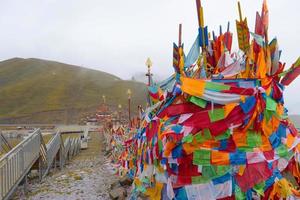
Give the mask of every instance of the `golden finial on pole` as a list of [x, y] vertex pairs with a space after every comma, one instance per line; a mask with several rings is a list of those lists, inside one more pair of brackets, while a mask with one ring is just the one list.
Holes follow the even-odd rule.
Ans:
[[129, 88], [127, 91], [128, 97], [130, 100], [132, 92], [131, 91]]
[[102, 95], [103, 102], [105, 105], [106, 101], [106, 96], [104, 95]]

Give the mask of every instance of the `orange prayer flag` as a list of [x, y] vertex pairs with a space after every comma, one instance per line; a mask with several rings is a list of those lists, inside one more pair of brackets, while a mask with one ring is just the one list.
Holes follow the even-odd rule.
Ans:
[[189, 155], [193, 153], [196, 149], [198, 149], [197, 145], [193, 145], [193, 143], [183, 143], [183, 148], [187, 155]]
[[291, 148], [294, 143], [295, 139], [295, 138], [292, 134], [288, 133], [290, 134], [287, 134], [287, 139], [286, 146], [289, 148]]
[[209, 149], [213, 148], [217, 148], [220, 147], [220, 141], [212, 140], [208, 140], [204, 141], [202, 144], [198, 145], [203, 148], [211, 148]]
[[245, 165], [241, 165], [240, 167], [239, 165], [239, 169], [238, 173], [241, 177], [243, 175], [246, 168], [246, 166]]
[[211, 162], [212, 164], [221, 165], [229, 165], [230, 163], [230, 158], [229, 153], [225, 152], [217, 151], [212, 151], [211, 154]]
[[271, 121], [272, 125], [272, 129], [274, 133], [278, 128], [280, 124], [280, 120], [275, 116], [272, 116]]
[[129, 162], [129, 167], [132, 168], [134, 167], [133, 162], [131, 159]]
[[262, 130], [264, 135], [268, 137], [271, 135], [272, 135], [273, 132], [272, 123], [270, 119], [269, 123], [265, 117], [262, 122]]
[[271, 151], [273, 149], [271, 144], [268, 138], [267, 136], [266, 138], [266, 136], [262, 134], [261, 136], [262, 140], [262, 144], [260, 148], [261, 151]]
[[182, 83], [181, 90], [186, 93], [191, 95], [201, 97], [203, 95], [205, 87], [205, 81], [201, 80], [197, 80], [189, 78], [183, 77], [180, 78], [180, 79]]
[[246, 147], [247, 145], [247, 141], [245, 140], [246, 136], [246, 132], [242, 132], [242, 131], [237, 130], [233, 132], [233, 139], [237, 147]]
[[276, 113], [277, 111], [278, 116], [282, 116], [284, 113], [284, 106], [280, 104], [277, 104]]
[[164, 156], [168, 157], [170, 154], [172, 150], [173, 150], [176, 145], [176, 143], [172, 142], [171, 143], [170, 141], [166, 143], [165, 147]]
[[267, 71], [266, 67], [267, 69], [267, 64], [265, 58], [265, 54], [263, 48], [261, 48], [259, 53], [258, 55], [257, 64], [256, 62], [257, 67], [256, 74], [257, 78], [265, 78], [266, 76]]

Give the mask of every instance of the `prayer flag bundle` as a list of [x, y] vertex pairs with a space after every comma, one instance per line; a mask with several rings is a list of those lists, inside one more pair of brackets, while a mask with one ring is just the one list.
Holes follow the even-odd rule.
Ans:
[[[197, 0], [197, 9], [199, 16], [199, 29], [196, 41], [187, 56], [179, 52], [179, 47], [183, 52], [183, 45], [174, 45], [174, 62], [175, 74], [165, 81], [149, 86], [149, 92], [152, 105], [145, 110], [139, 127], [131, 138], [125, 142], [131, 149], [125, 151], [128, 160], [126, 166], [134, 180], [132, 198], [136, 197], [140, 192], [146, 195], [151, 199], [191, 199], [195, 200], [226, 199], [292, 199], [300, 198], [298, 190], [300, 182], [300, 138], [297, 130], [288, 118], [287, 111], [284, 107], [283, 91], [285, 86], [294, 80], [299, 74], [299, 59], [290, 70], [284, 71], [284, 64], [279, 61], [281, 53], [276, 39], [268, 43], [268, 11], [266, 1], [264, 1], [261, 15], [257, 12], [255, 32], [250, 34], [246, 19], [242, 18], [240, 9], [240, 21], [236, 22], [240, 52], [232, 53], [232, 36], [228, 25], [227, 32], [216, 36], [214, 32], [212, 40], [208, 35], [208, 28], [204, 24], [202, 3]], [[185, 57], [180, 59], [180, 55]]]

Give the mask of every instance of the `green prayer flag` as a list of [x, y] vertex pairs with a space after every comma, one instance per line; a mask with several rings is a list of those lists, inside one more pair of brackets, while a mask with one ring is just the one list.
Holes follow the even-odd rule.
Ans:
[[277, 106], [277, 102], [275, 100], [268, 96], [266, 99], [266, 109], [272, 111], [276, 111]]
[[199, 133], [198, 133], [194, 136], [197, 142], [200, 143], [204, 142], [205, 140], [200, 131]]
[[238, 200], [245, 200], [246, 198], [246, 194], [243, 192], [242, 191], [238, 186], [239, 185], [235, 185], [235, 199]]
[[289, 160], [294, 156], [294, 152], [292, 151], [288, 151], [288, 155], [284, 157], [287, 159], [288, 160]]
[[193, 164], [196, 165], [210, 166], [211, 164], [211, 151], [207, 150], [196, 150], [193, 155]]
[[207, 101], [204, 100], [200, 98], [193, 96], [189, 99], [189, 101], [198, 106], [202, 108], [205, 108], [207, 104]]
[[217, 175], [214, 167], [212, 166], [203, 166], [202, 169], [202, 176], [205, 178], [211, 178], [209, 179], [216, 177], [216, 175]]
[[136, 186], [136, 189], [141, 192], [144, 193], [148, 190], [144, 187], [146, 186], [140, 185], [142, 186]]
[[225, 110], [221, 108], [219, 109], [214, 109], [208, 112], [210, 119], [211, 122], [213, 122], [221, 120], [225, 118]]
[[194, 135], [190, 134], [186, 136], [182, 139], [183, 144], [184, 143], [191, 143], [193, 140], [193, 136]]
[[211, 133], [210, 133], [209, 129], [204, 129], [203, 132], [200, 132], [198, 133], [194, 136], [196, 140], [198, 143], [202, 143], [207, 140], [212, 139]]
[[237, 150], [241, 152], [249, 152], [253, 151], [253, 147], [246, 146], [244, 147], [238, 147]]
[[161, 140], [158, 140], [159, 153], [160, 152], [161, 153], [163, 149], [163, 144]]
[[150, 182], [149, 178], [145, 177], [141, 179], [142, 184], [143, 183], [150, 184]]
[[201, 176], [193, 176], [192, 179], [192, 184], [201, 184], [206, 183], [212, 180], [209, 179], [209, 178]]
[[217, 169], [215, 169], [217, 176], [218, 177], [223, 176], [229, 172], [231, 171], [232, 167], [229, 165], [218, 165], [214, 167]]
[[216, 91], [218, 91], [229, 90], [230, 88], [230, 86], [223, 84], [211, 82], [206, 82], [205, 87], [205, 89]]
[[266, 184], [265, 185], [265, 181], [262, 182], [257, 184], [253, 187], [253, 190], [257, 192], [259, 195], [264, 196], [264, 188]]
[[273, 114], [273, 111], [265, 110], [264, 113], [264, 117], [266, 118], [267, 122], [269, 122]]
[[203, 130], [204, 136], [208, 141], [208, 139], [212, 139], [212, 138], [209, 128], [208, 130], [207, 128]]
[[261, 134], [254, 131], [248, 131], [247, 134], [246, 138], [248, 146], [253, 148], [256, 147], [260, 147], [262, 145], [262, 141]]
[[285, 157], [289, 155], [288, 152], [288, 151], [285, 145], [281, 144], [280, 146], [275, 149], [277, 154], [281, 157]]
[[215, 137], [216, 140], [222, 140], [227, 139], [231, 136], [230, 129], [227, 130], [222, 134]]

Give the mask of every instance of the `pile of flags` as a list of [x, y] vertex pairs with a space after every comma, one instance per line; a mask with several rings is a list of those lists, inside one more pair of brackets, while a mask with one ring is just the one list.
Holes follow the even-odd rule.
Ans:
[[221, 27], [219, 35], [208, 33], [208, 28], [204, 25], [203, 10], [200, 0], [196, 0], [199, 19], [199, 30], [195, 42], [187, 56], [185, 56], [181, 42], [181, 25], [179, 44], [173, 46], [173, 66], [176, 73], [165, 81], [149, 86], [149, 93], [151, 100], [151, 106], [146, 109], [142, 119], [133, 136], [122, 144], [126, 147], [122, 154], [122, 165], [130, 177], [134, 179], [132, 195], [133, 200], [141, 193], [152, 199], [193, 199], [197, 200], [220, 199], [295, 199], [300, 198], [299, 188], [300, 180], [300, 138], [297, 130], [288, 118], [287, 110], [284, 106], [283, 92], [285, 86], [289, 85], [300, 73], [300, 59], [288, 70], [284, 71], [285, 64], [279, 61], [281, 53], [276, 38], [269, 42], [268, 29], [268, 10], [266, 1], [263, 2], [262, 12], [256, 14], [256, 24], [254, 32], [250, 32], [247, 23], [247, 18], [243, 19], [239, 5], [240, 20], [236, 22], [239, 46], [239, 51], [232, 52], [232, 35], [229, 24], [224, 34]]

